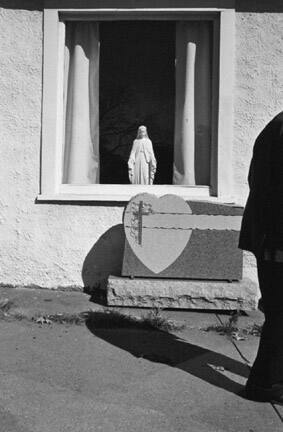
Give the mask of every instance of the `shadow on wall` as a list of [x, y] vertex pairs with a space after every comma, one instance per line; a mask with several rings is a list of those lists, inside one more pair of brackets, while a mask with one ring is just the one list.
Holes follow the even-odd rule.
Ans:
[[112, 227], [103, 234], [96, 242], [88, 253], [84, 261], [82, 271], [82, 277], [85, 289], [85, 292], [93, 293], [95, 289], [104, 289], [108, 278], [110, 274], [116, 276], [121, 275], [123, 257], [125, 240], [125, 236], [123, 224], [119, 224]]

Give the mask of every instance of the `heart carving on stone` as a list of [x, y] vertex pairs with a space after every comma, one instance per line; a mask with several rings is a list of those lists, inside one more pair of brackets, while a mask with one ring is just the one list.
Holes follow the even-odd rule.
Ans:
[[135, 195], [128, 203], [125, 209], [123, 220], [126, 238], [131, 248], [138, 259], [149, 269], [156, 274], [164, 270], [169, 266], [180, 256], [190, 239], [192, 232], [188, 227], [187, 218], [193, 213], [186, 201], [175, 195], [171, 194], [165, 195], [159, 198], [154, 195], [146, 193]]

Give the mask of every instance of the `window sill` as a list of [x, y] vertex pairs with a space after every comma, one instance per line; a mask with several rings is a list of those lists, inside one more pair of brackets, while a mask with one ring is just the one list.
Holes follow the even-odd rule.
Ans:
[[37, 198], [38, 201], [114, 201], [128, 201], [134, 196], [140, 193], [145, 192], [160, 196], [168, 194], [174, 194], [186, 199], [208, 199], [210, 196], [210, 190], [209, 186], [184, 186], [162, 185], [116, 185], [105, 184], [103, 185], [61, 185], [57, 193], [46, 193], [40, 194]]
[[179, 196], [186, 200], [201, 200], [215, 202], [224, 202], [231, 203], [234, 201], [229, 197], [219, 197], [211, 196], [209, 186], [184, 186], [162, 185], [146, 186], [142, 185], [74, 185], [62, 185], [57, 193], [42, 193], [37, 196], [37, 202], [110, 202], [127, 202], [134, 196], [140, 193], [146, 192], [158, 196], [162, 196], [168, 194], [174, 194]]

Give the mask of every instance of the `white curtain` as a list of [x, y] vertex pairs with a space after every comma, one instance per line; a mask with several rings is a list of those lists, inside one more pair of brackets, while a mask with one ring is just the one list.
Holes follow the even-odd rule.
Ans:
[[99, 33], [98, 24], [94, 22], [74, 22], [66, 24], [66, 31], [64, 100], [65, 124], [64, 143], [63, 183], [74, 184], [86, 184], [99, 183]]
[[183, 21], [176, 24], [176, 95], [175, 118], [174, 160], [173, 175], [173, 184], [186, 185], [204, 184], [209, 185], [210, 181], [211, 104], [211, 93], [212, 47], [210, 26], [209, 22], [192, 21], [188, 22]]

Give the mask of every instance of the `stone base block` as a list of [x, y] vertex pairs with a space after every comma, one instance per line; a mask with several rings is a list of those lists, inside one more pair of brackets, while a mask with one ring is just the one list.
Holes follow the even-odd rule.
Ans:
[[237, 282], [215, 281], [191, 280], [169, 279], [130, 278], [109, 276], [107, 287], [107, 305], [112, 306], [139, 307], [144, 307], [148, 308], [155, 307], [175, 309], [197, 309], [220, 310], [255, 310], [257, 307], [258, 294], [257, 285], [249, 279], [244, 279]]

